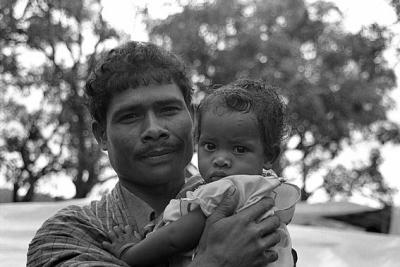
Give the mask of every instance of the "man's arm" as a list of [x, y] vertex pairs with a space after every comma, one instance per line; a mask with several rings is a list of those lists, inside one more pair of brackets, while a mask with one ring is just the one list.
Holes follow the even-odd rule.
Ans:
[[279, 233], [275, 232], [279, 226], [279, 218], [275, 215], [258, 222], [258, 218], [273, 207], [274, 201], [270, 198], [264, 199], [250, 207], [234, 215], [232, 215], [237, 204], [238, 198], [238, 194], [234, 192], [228, 192], [217, 209], [207, 220], [199, 245], [198, 253], [189, 267], [208, 266], [212, 267], [229, 266], [242, 267], [260, 266], [264, 266], [276, 260], [278, 256], [276, 252], [268, 249], [274, 246], [280, 241], [280, 237]]
[[57, 212], [57, 214], [46, 221], [37, 232], [35, 236], [29, 245], [27, 257], [27, 266], [31, 267], [52, 266], [113, 266], [128, 266], [125, 262], [115, 257], [102, 248], [101, 242], [106, 240], [106, 232], [102, 231], [103, 227], [93, 214], [87, 209], [76, 206], [71, 206]]

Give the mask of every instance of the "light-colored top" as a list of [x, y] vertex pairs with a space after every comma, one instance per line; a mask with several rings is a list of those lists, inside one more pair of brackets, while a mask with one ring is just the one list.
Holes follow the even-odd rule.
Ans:
[[268, 196], [275, 199], [275, 207], [271, 210], [263, 215], [259, 220], [275, 214], [281, 218], [281, 224], [278, 230], [281, 234], [281, 241], [273, 249], [278, 252], [278, 260], [267, 266], [294, 266], [292, 251], [291, 239], [286, 226], [292, 219], [296, 202], [300, 199], [300, 191], [298, 187], [284, 182], [283, 178], [279, 178], [273, 173], [269, 172], [270, 175], [265, 177], [257, 176], [238, 175], [225, 177], [217, 181], [202, 185], [195, 190], [186, 192], [185, 198], [171, 200], [169, 204], [164, 211], [163, 220], [166, 224], [177, 220], [184, 215], [199, 207], [207, 217], [212, 213], [221, 201], [225, 192], [231, 187], [235, 187], [238, 192], [240, 197], [236, 212], [238, 212], [256, 203], [263, 198]]

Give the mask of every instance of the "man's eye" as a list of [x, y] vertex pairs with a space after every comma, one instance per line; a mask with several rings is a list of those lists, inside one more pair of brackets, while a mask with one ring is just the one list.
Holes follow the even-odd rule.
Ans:
[[136, 113], [130, 113], [126, 114], [121, 117], [121, 121], [125, 122], [126, 121], [130, 121], [139, 119], [140, 116]]
[[241, 154], [246, 152], [247, 150], [247, 148], [243, 146], [235, 146], [234, 149], [234, 153], [236, 153]]
[[173, 114], [177, 113], [180, 109], [179, 107], [175, 106], [165, 106], [167, 107], [163, 107], [161, 110], [162, 113], [165, 114]]
[[211, 152], [215, 150], [216, 148], [215, 144], [210, 143], [206, 143], [203, 145], [205, 150]]

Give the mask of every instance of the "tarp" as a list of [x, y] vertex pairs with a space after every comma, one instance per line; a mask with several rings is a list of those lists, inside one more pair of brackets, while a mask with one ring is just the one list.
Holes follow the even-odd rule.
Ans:
[[[291, 224], [289, 228], [294, 246], [298, 253], [299, 257], [298, 266], [303, 267], [313, 266], [336, 267], [358, 266], [369, 267], [391, 267], [400, 266], [400, 236], [395, 235], [375, 234], [362, 232], [351, 230], [342, 230], [319, 227], [303, 226]], [[34, 203], [0, 204], [0, 260], [1, 266], [9, 266], [18, 267], [26, 266], [26, 254], [28, 245], [34, 234], [44, 220], [66, 205], [75, 204], [83, 204], [88, 202], [88, 200], [80, 200], [78, 201], [70, 201], [50, 203]], [[311, 209], [310, 212], [317, 213]], [[310, 209], [306, 207], [303, 209]]]
[[400, 266], [400, 236], [394, 235], [378, 234], [362, 232], [350, 230], [343, 230], [318, 227], [309, 227], [290, 224], [288, 228], [292, 238], [293, 246], [298, 252], [299, 256], [298, 265], [300, 267], [316, 266], [333, 267], [352, 267], [356, 266], [371, 267], [396, 267]]
[[389, 233], [394, 234], [400, 235], [400, 207], [393, 207], [392, 209], [391, 220], [390, 229]]

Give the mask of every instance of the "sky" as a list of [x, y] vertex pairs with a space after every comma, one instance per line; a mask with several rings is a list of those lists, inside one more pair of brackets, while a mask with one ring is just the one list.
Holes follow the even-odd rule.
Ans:
[[[180, 9], [174, 4], [174, 0], [144, 0], [140, 1], [122, 0], [103, 0], [103, 17], [115, 28], [129, 35], [131, 40], [142, 41], [147, 41], [148, 37], [144, 26], [141, 22], [141, 17], [138, 12], [138, 7], [148, 6], [149, 13], [153, 18], [164, 19], [170, 14], [175, 12]], [[396, 17], [394, 11], [388, 4], [388, 0], [336, 0], [330, 1], [336, 4], [343, 13], [344, 17], [343, 23], [346, 30], [352, 32], [357, 32], [361, 27], [375, 22], [379, 24], [389, 26], [398, 33], [400, 33], [400, 29], [392, 27]], [[381, 171], [389, 185], [393, 186], [400, 191], [400, 180], [398, 176], [397, 163], [400, 153], [400, 146], [385, 145], [381, 150], [383, 154], [384, 160], [381, 166]], [[349, 165], [367, 160], [368, 150], [379, 145], [361, 141], [353, 147], [348, 147], [337, 161]], [[54, 182], [51, 188], [52, 192], [56, 191], [60, 192], [64, 189], [66, 197], [72, 197], [74, 188], [68, 177], [58, 178], [56, 183]], [[393, 121], [400, 123], [400, 87], [392, 91], [392, 98], [398, 100], [397, 108], [388, 113], [388, 117]], [[397, 60], [394, 53], [394, 49], [389, 49], [385, 55], [390, 67], [395, 67]], [[321, 201], [327, 197], [322, 194], [316, 194], [313, 201]], [[35, 103], [40, 106], [40, 101], [31, 100], [24, 100], [28, 101], [31, 108], [35, 109]], [[310, 188], [318, 186], [320, 179], [316, 178], [309, 184]], [[295, 170], [288, 170], [287, 174], [288, 178], [295, 178]], [[355, 198], [353, 201], [364, 204], [368, 204], [365, 199]], [[400, 78], [400, 63], [395, 68], [396, 75]], [[395, 203], [400, 206], [400, 193], [395, 196]], [[400, 43], [400, 34], [397, 36], [397, 43]], [[33, 54], [24, 54], [32, 59]], [[40, 60], [30, 60], [30, 62], [40, 62]], [[306, 0], [309, 2], [314, 2], [317, 0]], [[40, 98], [39, 94], [36, 98]]]

